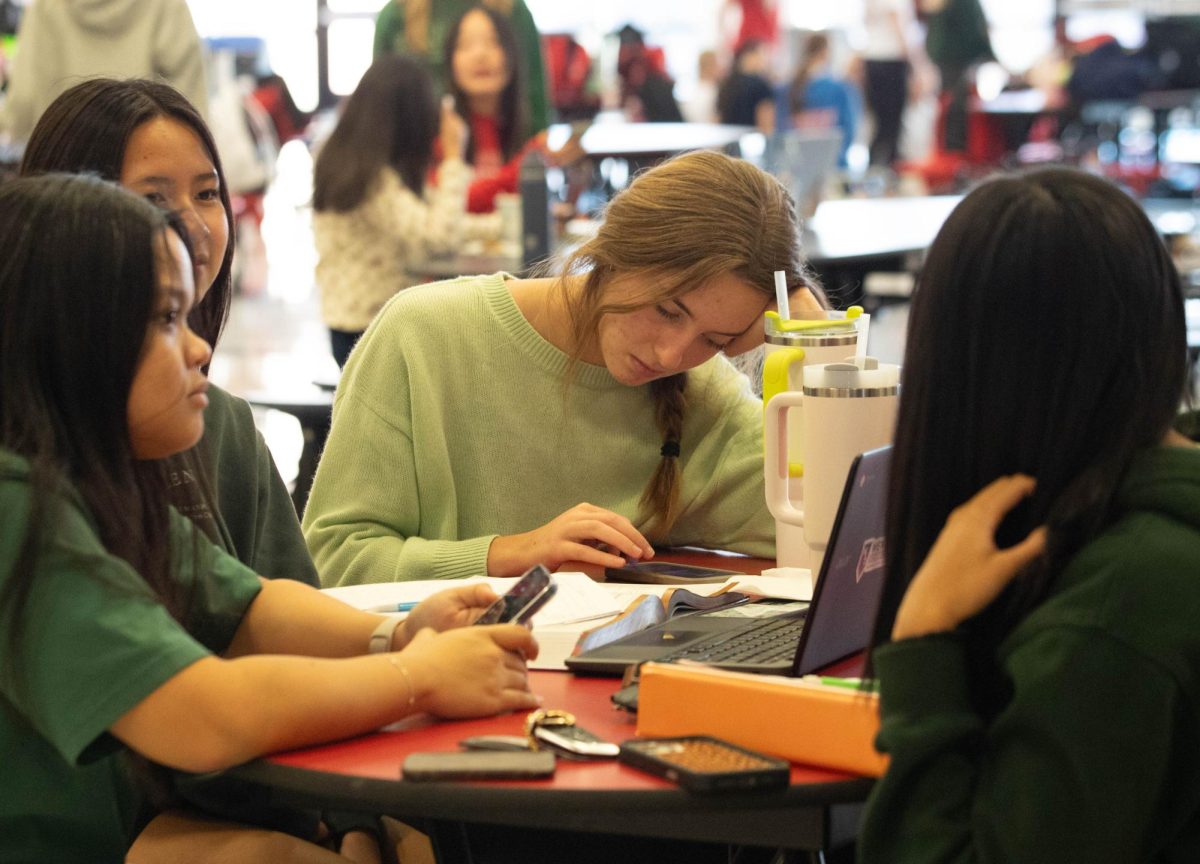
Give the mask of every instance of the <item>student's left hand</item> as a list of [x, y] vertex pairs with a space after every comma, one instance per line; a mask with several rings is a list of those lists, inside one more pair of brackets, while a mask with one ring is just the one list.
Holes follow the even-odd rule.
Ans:
[[[789, 294], [789, 313], [791, 319], [821, 319], [826, 317], [826, 311], [807, 287], [801, 287]], [[761, 320], [748, 330], [731, 341], [722, 352], [727, 356], [736, 356], [759, 347], [764, 342], [764, 330]], [[766, 311], [777, 311], [777, 303], [773, 300], [766, 306]]]
[[892, 634], [893, 641], [952, 630], [990, 604], [1021, 570], [1042, 553], [1045, 547], [1045, 528], [1037, 528], [1018, 544], [1004, 549], [996, 548], [995, 534], [1004, 516], [1035, 489], [1035, 479], [1025, 475], [1012, 475], [996, 479], [952, 512], [929, 553], [910, 584], [897, 612]]
[[475, 583], [445, 590], [429, 597], [412, 610], [396, 633], [392, 644], [395, 650], [403, 648], [418, 631], [428, 628], [438, 632], [472, 624], [498, 597], [487, 584]]

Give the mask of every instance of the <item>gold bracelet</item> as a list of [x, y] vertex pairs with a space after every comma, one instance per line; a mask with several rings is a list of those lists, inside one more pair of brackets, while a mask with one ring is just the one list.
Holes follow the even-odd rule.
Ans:
[[397, 659], [395, 655], [390, 653], [385, 655], [387, 660], [392, 666], [400, 671], [404, 677], [409, 695], [407, 707], [410, 712], [415, 708], [416, 696], [415, 688], [411, 679], [410, 674], [405, 666]]

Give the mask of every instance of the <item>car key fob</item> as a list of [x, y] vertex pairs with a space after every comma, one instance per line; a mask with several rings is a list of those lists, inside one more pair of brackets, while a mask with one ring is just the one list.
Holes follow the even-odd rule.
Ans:
[[619, 745], [605, 740], [591, 732], [576, 725], [540, 725], [535, 727], [533, 733], [538, 742], [548, 745], [566, 755], [593, 759], [616, 758], [620, 751]]

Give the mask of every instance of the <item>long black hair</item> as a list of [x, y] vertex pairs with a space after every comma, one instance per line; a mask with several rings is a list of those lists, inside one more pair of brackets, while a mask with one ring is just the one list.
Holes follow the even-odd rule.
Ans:
[[889, 497], [886, 540], [888, 576], [874, 635], [875, 644], [887, 641], [901, 597], [953, 508], [998, 476], [1021, 472], [1037, 478], [1036, 492], [1004, 520], [996, 541], [1005, 547], [1043, 523], [1048, 529], [1047, 550], [996, 602], [966, 626], [975, 659], [991, 657], [1000, 639], [1045, 598], [1068, 560], [1113, 520], [1116, 493], [1135, 453], [1162, 440], [1178, 408], [1186, 379], [1185, 327], [1180, 279], [1166, 249], [1139, 205], [1107, 181], [1071, 169], [1050, 169], [988, 181], [969, 194], [953, 212], [932, 245], [913, 296]]
[[[505, 161], [512, 159], [523, 145], [528, 135], [527, 101], [524, 95], [525, 86], [515, 30], [507, 17], [487, 6], [475, 5], [466, 10], [454, 23], [448, 32], [443, 48], [443, 61], [449, 89], [454, 98], [457, 112], [470, 124], [469, 99], [453, 77], [453, 57], [464, 19], [474, 12], [480, 12], [490, 20], [504, 54], [509, 80], [501, 94], [497, 123], [502, 155]], [[475, 160], [474, 138], [469, 136], [465, 156], [468, 165]]]
[[385, 165], [395, 170], [408, 188], [418, 195], [422, 194], [426, 174], [433, 160], [433, 148], [439, 125], [439, 116], [428, 71], [420, 59], [407, 55], [387, 54], [374, 61], [346, 102], [335, 129], [321, 149], [315, 164], [313, 205], [316, 211], [348, 212], [367, 198]]
[[[180, 220], [111, 183], [86, 175], [51, 174], [13, 180], [0, 187], [0, 316], [0, 446], [22, 458], [29, 466], [30, 507], [25, 517], [26, 532], [0, 597], [0, 632], [5, 633], [3, 672], [15, 675], [26, 603], [47, 541], [72, 498], [87, 513], [106, 551], [130, 563], [178, 619], [187, 601], [172, 587], [167, 492], [157, 463], [136, 460], [128, 432], [127, 403], [158, 296], [157, 261], [166, 230], [174, 230], [188, 243]], [[4, 519], [20, 519], [22, 514], [6, 513]]]
[[212, 285], [188, 317], [191, 328], [215, 349], [229, 313], [232, 295], [232, 265], [235, 233], [232, 208], [223, 169], [212, 134], [201, 115], [181, 93], [164, 83], [140, 79], [118, 80], [98, 77], [69, 88], [50, 104], [35, 126], [25, 150], [20, 169], [21, 176], [51, 172], [92, 173], [111, 181], [119, 181], [128, 141], [138, 127], [161, 116], [183, 123], [199, 136], [216, 171], [220, 196], [228, 227], [228, 241], [218, 273]]

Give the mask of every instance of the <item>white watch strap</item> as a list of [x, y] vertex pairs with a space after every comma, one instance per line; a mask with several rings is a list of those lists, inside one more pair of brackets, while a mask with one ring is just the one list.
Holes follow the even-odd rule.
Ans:
[[379, 624], [372, 633], [369, 639], [368, 654], [378, 654], [390, 652], [395, 629], [403, 622], [402, 618], [388, 617]]

